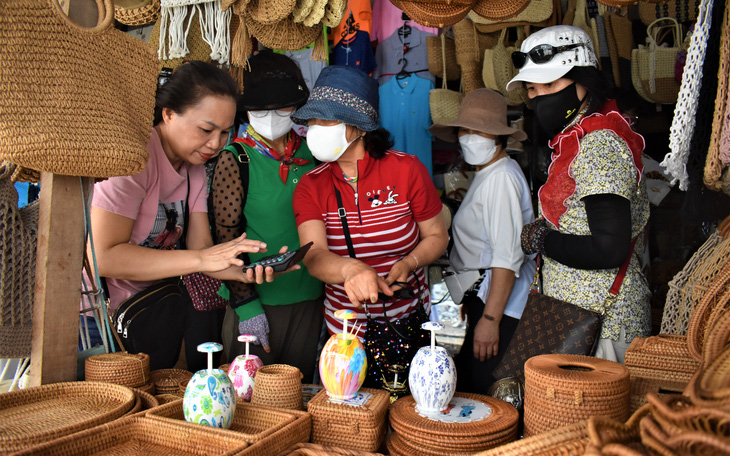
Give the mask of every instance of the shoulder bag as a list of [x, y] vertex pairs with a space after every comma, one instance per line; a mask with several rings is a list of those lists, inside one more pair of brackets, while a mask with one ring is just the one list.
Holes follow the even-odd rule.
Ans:
[[[367, 325], [364, 340], [368, 368], [365, 383], [370, 387], [382, 388], [389, 380], [391, 368], [402, 367], [407, 371], [411, 361], [420, 347], [429, 344], [429, 334], [421, 328], [421, 324], [429, 320], [423, 306], [420, 287], [416, 291], [418, 295], [418, 305], [415, 311], [405, 317], [392, 321], [387, 315], [385, 304], [382, 300], [383, 319], [377, 319], [372, 317], [366, 303], [364, 307], [367, 319]], [[350, 257], [356, 258], [340, 193], [335, 186], [335, 192], [338, 204], [338, 211], [342, 224]]]
[[603, 317], [614, 304], [628, 268], [636, 240], [631, 243], [630, 253], [620, 268], [604, 302], [602, 312], [598, 313], [564, 301], [542, 294], [539, 290], [540, 268], [540, 258], [537, 258], [536, 274], [530, 289], [525, 308], [512, 338], [501, 360], [494, 371], [494, 377], [498, 379], [510, 377], [524, 379], [524, 363], [533, 356], [553, 353], [585, 355], [589, 356], [594, 353], [601, 333]]

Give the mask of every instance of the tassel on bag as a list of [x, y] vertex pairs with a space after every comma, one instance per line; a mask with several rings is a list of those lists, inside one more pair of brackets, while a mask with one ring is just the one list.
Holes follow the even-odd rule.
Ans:
[[[228, 63], [230, 55], [230, 23], [232, 12], [228, 8], [225, 12], [221, 8], [221, 0], [161, 0], [161, 26], [159, 40], [158, 57], [163, 60], [186, 57], [190, 52], [187, 43], [188, 36], [196, 14], [198, 12], [198, 23], [203, 39], [211, 48], [210, 58], [222, 64]], [[185, 20], [188, 15], [188, 6], [192, 6], [189, 17]]]

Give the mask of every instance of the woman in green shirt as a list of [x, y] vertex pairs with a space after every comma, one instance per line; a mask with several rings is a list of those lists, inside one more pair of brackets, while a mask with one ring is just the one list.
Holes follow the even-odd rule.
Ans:
[[[269, 252], [276, 252], [286, 245], [290, 251], [300, 246], [292, 206], [292, 195], [300, 177], [315, 167], [315, 162], [304, 140], [294, 131], [291, 116], [308, 98], [309, 92], [298, 66], [287, 56], [266, 51], [249, 58], [249, 66], [243, 77], [244, 91], [237, 105], [243, 124], [233, 144], [222, 150], [216, 164], [211, 183], [211, 210], [215, 221], [214, 228], [218, 243], [234, 239], [245, 231], [248, 237], [265, 241]], [[250, 352], [260, 357], [264, 364], [284, 363], [298, 367], [302, 371], [304, 383], [311, 382], [316, 365], [317, 350], [322, 321], [322, 304], [323, 284], [309, 275], [305, 267], [277, 277], [276, 281], [256, 284], [227, 283], [231, 295], [223, 326], [223, 340], [229, 362], [244, 351], [244, 345], [236, 340], [239, 335], [250, 334], [258, 337], [257, 345], [250, 348]], [[267, 254], [249, 254], [250, 261], [255, 261]]]

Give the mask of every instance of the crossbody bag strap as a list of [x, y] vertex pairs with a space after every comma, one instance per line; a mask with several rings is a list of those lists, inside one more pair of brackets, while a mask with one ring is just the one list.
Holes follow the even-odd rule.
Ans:
[[[634, 252], [636, 242], [638, 238], [634, 238], [631, 243], [630, 251], [623, 263], [619, 269], [615, 278], [608, 292], [603, 304], [601, 312], [602, 317], [611, 309], [615, 303], [619, 292], [625, 278], [631, 258]], [[540, 268], [541, 258], [539, 254], [536, 258], [536, 271], [534, 279], [530, 287], [530, 292], [536, 293], [540, 291], [539, 281], [540, 279]]]
[[247, 221], [244, 212], [245, 207], [248, 194], [249, 182], [249, 166], [250, 160], [248, 154], [241, 143], [237, 142], [230, 143], [235, 148], [235, 153], [239, 166], [239, 171], [243, 193], [241, 204], [241, 221], [239, 225], [242, 234], [245, 230], [247, 225]]
[[356, 258], [354, 249], [349, 230], [347, 219], [347, 215], [345, 210], [343, 206], [341, 194], [338, 189], [334, 185], [334, 189], [338, 205], [338, 215], [341, 221], [347, 245], [349, 256], [352, 258]]

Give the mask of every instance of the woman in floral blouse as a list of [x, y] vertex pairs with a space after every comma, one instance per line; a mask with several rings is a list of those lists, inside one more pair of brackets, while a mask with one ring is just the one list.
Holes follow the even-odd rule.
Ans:
[[[644, 148], [644, 139], [634, 131], [611, 97], [611, 86], [597, 68], [597, 61], [590, 38], [581, 28], [570, 26], [555, 26], [540, 30], [523, 41], [520, 51], [513, 53], [512, 59], [520, 73], [507, 84], [508, 90], [524, 87], [532, 101], [536, 121], [551, 137], [549, 145], [553, 151], [547, 180], [538, 193], [540, 218], [522, 230], [522, 247], [525, 253], [540, 253], [543, 259], [543, 293], [600, 313], [603, 309], [608, 292], [615, 282], [621, 283], [617, 298], [606, 311], [596, 356], [622, 362], [626, 350], [633, 337], [650, 335], [649, 288], [641, 271], [637, 253], [642, 251], [642, 236], [649, 217], [649, 206], [642, 173], [641, 154]], [[623, 278], [619, 271], [626, 262], [628, 267]]]

